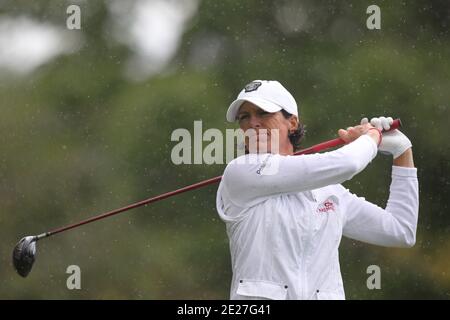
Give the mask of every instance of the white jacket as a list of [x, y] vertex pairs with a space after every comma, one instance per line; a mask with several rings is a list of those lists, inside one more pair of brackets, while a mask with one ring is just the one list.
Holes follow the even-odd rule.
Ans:
[[318, 154], [295, 156], [286, 156], [266, 154], [249, 154], [233, 160], [226, 168], [217, 193], [217, 209], [221, 218], [226, 224], [230, 245], [233, 276], [230, 295], [232, 299], [346, 299], [340, 271], [338, 249], [342, 235], [372, 244], [391, 247], [411, 247], [415, 243], [418, 214], [418, 190], [417, 169], [393, 166], [389, 200], [385, 209], [356, 196], [339, 184], [350, 179], [365, 168], [377, 154], [377, 146], [370, 137], [363, 135], [356, 140], [334, 151]]

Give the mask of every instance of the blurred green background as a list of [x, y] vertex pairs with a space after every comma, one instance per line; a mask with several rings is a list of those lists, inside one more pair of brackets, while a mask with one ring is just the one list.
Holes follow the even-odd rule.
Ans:
[[[401, 118], [405, 125], [403, 130], [412, 141], [420, 188], [420, 213], [416, 246], [411, 249], [381, 248], [343, 238], [340, 251], [341, 266], [347, 299], [450, 299], [449, 173], [450, 99], [450, 1], [416, 1], [196, 1], [192, 0], [86, 1], [41, 0], [32, 1], [0, 1], [0, 299], [228, 299], [231, 276], [230, 260], [225, 226], [218, 218], [215, 208], [216, 185], [181, 195], [58, 235], [38, 243], [37, 261], [27, 279], [20, 278], [12, 268], [11, 253], [16, 242], [25, 235], [33, 235], [211, 177], [222, 174], [225, 165], [174, 165], [169, 157], [175, 143], [170, 140], [172, 130], [185, 127], [192, 132], [194, 120], [203, 120], [203, 128], [236, 128], [225, 121], [226, 108], [245, 84], [255, 79], [277, 79], [289, 89], [300, 105], [300, 117], [307, 127], [304, 148], [335, 137], [338, 129], [358, 123], [363, 116], [388, 115]], [[361, 173], [344, 185], [359, 196], [384, 207], [388, 197], [392, 159], [380, 155]], [[381, 290], [368, 290], [366, 268], [374, 263], [382, 268]], [[66, 29], [67, 6], [75, 3], [81, 8], [81, 30]], [[368, 30], [366, 8], [374, 3], [381, 8], [381, 30]], [[70, 264], [81, 267], [81, 290], [68, 290], [66, 269]]]

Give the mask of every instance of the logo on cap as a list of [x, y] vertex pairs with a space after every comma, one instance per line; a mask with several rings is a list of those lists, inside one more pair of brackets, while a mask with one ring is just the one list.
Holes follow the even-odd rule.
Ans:
[[249, 92], [257, 90], [262, 84], [261, 82], [257, 81], [253, 82], [252, 82], [248, 84], [244, 87], [245, 91], [245, 92]]

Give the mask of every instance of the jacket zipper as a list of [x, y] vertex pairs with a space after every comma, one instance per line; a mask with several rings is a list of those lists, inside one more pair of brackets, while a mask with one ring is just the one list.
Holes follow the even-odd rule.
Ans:
[[[305, 242], [302, 263], [302, 276], [303, 280], [302, 293], [302, 299], [308, 299], [307, 293], [308, 293], [307, 271], [307, 267], [306, 258], [308, 257], [309, 249], [309, 245], [308, 245], [311, 240], [313, 227], [313, 223], [314, 205], [311, 205], [311, 202], [308, 198], [308, 207], [310, 208], [310, 212], [307, 215], [307, 233], [305, 238]], [[312, 191], [309, 191], [314, 204], [317, 204], [317, 200], [315, 196]]]

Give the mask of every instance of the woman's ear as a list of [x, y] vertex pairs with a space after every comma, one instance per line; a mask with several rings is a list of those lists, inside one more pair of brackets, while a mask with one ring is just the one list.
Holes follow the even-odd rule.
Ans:
[[298, 129], [299, 123], [297, 116], [293, 115], [292, 115], [288, 120], [290, 124], [289, 128], [289, 132], [292, 133]]

